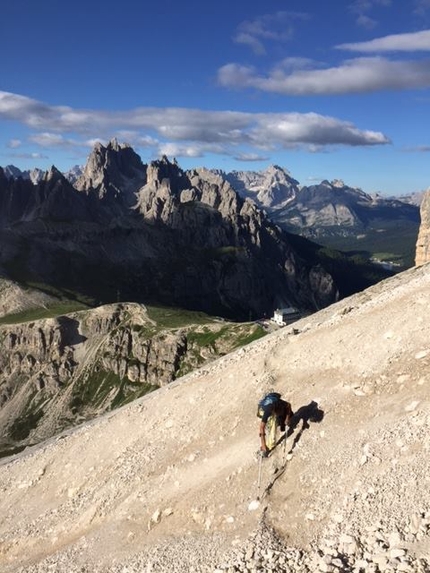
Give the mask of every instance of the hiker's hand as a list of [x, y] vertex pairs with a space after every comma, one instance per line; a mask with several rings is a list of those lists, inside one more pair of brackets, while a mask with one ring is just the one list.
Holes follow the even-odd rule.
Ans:
[[269, 454], [268, 450], [266, 449], [261, 449], [261, 455], [263, 458], [267, 458]]

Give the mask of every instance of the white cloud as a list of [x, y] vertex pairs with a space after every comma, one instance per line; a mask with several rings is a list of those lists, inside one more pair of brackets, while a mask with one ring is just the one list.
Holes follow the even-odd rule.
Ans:
[[347, 43], [336, 46], [337, 49], [353, 51], [365, 53], [388, 52], [398, 51], [403, 52], [430, 51], [430, 30], [424, 30], [419, 32], [398, 34], [374, 39], [370, 41], [357, 43]]
[[254, 162], [267, 161], [271, 158], [270, 157], [261, 155], [254, 153], [241, 153], [234, 156], [234, 159], [239, 161], [248, 162]]
[[48, 159], [48, 156], [44, 154], [36, 152], [31, 152], [33, 153], [12, 153], [8, 154], [8, 157], [20, 159]]
[[357, 17], [356, 22], [358, 26], [365, 28], [369, 30], [375, 28], [377, 25], [377, 21], [368, 16], [364, 14], [362, 14]]
[[339, 66], [323, 69], [303, 70], [296, 70], [291, 73], [286, 73], [282, 65], [273, 68], [267, 76], [257, 74], [253, 68], [231, 64], [222, 67], [218, 72], [218, 81], [223, 87], [244, 88], [252, 88], [263, 91], [288, 95], [317, 95], [363, 93], [385, 90], [403, 90], [430, 87], [430, 61], [393, 61], [380, 57], [364, 57], [345, 61]]
[[219, 85], [226, 87], [239, 88], [256, 87], [254, 84], [257, 73], [255, 67], [241, 65], [234, 63], [229, 63], [221, 67], [218, 71], [217, 77]]
[[251, 130], [250, 137], [253, 144], [257, 147], [265, 149], [272, 149], [278, 146], [285, 148], [292, 148], [300, 146], [304, 146], [314, 150], [330, 145], [347, 145], [351, 146], [372, 145], [377, 145], [389, 143], [389, 139], [383, 134], [379, 132], [360, 130], [349, 122], [343, 122], [335, 118], [314, 113], [290, 113], [288, 114], [260, 114], [256, 126]]
[[280, 61], [276, 68], [285, 70], [306, 69], [312, 68], [319, 67], [323, 66], [323, 64], [309, 58], [299, 57], [287, 57]]
[[47, 132], [33, 134], [29, 137], [29, 141], [36, 143], [42, 147], [51, 148], [61, 148], [74, 147], [85, 144], [75, 139], [68, 139], [59, 134], [48, 133]]
[[276, 42], [284, 42], [289, 41], [293, 37], [294, 31], [293, 23], [298, 19], [305, 19], [309, 16], [305, 14], [296, 12], [280, 11], [273, 14], [267, 14], [254, 19], [245, 21], [240, 24], [234, 39], [235, 42], [247, 45], [257, 54], [261, 55], [266, 53], [265, 42], [269, 41]]
[[124, 111], [76, 110], [62, 106], [52, 106], [14, 94], [0, 92], [0, 119], [17, 118], [31, 129], [34, 125], [43, 126], [43, 130], [30, 134], [29, 141], [43, 148], [64, 148], [80, 150], [93, 146], [96, 141], [106, 142], [114, 136], [127, 135], [133, 140], [127, 142], [139, 147], [152, 148], [154, 152], [181, 157], [199, 157], [207, 153], [221, 154], [238, 157], [243, 154], [243, 145], [248, 156], [262, 154], [257, 150], [302, 147], [312, 150], [338, 145], [362, 146], [386, 144], [390, 141], [383, 133], [367, 130], [361, 130], [352, 124], [334, 118], [312, 113], [248, 113], [229, 111], [209, 111], [181, 108], [140, 108]]
[[375, 8], [379, 6], [388, 7], [392, 6], [392, 0], [356, 0], [349, 5], [349, 9], [356, 17], [356, 24], [361, 27], [368, 29], [371, 29], [377, 26], [378, 22], [367, 13], [371, 12]]
[[196, 158], [204, 156], [203, 152], [198, 145], [190, 146], [192, 145], [183, 145], [175, 143], [166, 143], [160, 145], [158, 149], [158, 155], [165, 155], [169, 157], [189, 157]]

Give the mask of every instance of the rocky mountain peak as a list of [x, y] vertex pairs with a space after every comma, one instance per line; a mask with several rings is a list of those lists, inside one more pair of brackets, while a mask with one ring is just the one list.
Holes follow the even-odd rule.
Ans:
[[116, 139], [112, 139], [105, 147], [101, 142], [96, 142], [81, 176], [76, 180], [75, 187], [81, 191], [95, 191], [100, 199], [115, 200], [121, 199], [127, 206], [131, 206], [135, 201], [134, 194], [145, 181], [146, 177], [146, 168], [140, 158], [128, 144], [120, 144]]
[[44, 182], [48, 182], [50, 183], [65, 179], [62, 173], [53, 165], [52, 165], [50, 169], [47, 171], [45, 173], [42, 180]]
[[299, 183], [291, 177], [288, 171], [276, 165], [271, 165], [265, 170], [257, 172], [253, 171], [233, 171], [223, 175], [224, 177], [241, 196], [252, 199], [260, 208], [274, 210], [282, 208], [290, 202], [297, 194], [299, 187]]
[[270, 176], [274, 177], [278, 180], [283, 181], [294, 182], [295, 184], [299, 184], [296, 180], [292, 178], [291, 173], [286, 169], [278, 165], [271, 165], [263, 172]]
[[341, 189], [345, 187], [345, 185], [344, 181], [339, 179], [336, 179], [332, 181], [331, 184], [334, 188], [339, 188]]
[[69, 182], [73, 184], [77, 183], [76, 182], [82, 174], [83, 172], [83, 167], [79, 165], [74, 166], [64, 173], [64, 175]]
[[122, 147], [125, 147], [125, 145], [121, 145], [118, 141], [117, 138], [112, 138], [108, 143], [106, 147], [107, 147], [108, 150], [110, 148], [115, 151], [119, 151]]
[[424, 195], [420, 208], [421, 223], [420, 224], [418, 237], [416, 245], [416, 252], [415, 261], [416, 267], [424, 264], [430, 262], [430, 189], [428, 189]]
[[9, 179], [14, 178], [14, 179], [19, 177], [22, 176], [22, 172], [20, 169], [13, 165], [7, 165], [3, 170], [5, 176]]
[[1, 166], [0, 169], [0, 186], [2, 187], [6, 187], [8, 179], [5, 171]]
[[23, 171], [17, 167], [13, 165], [7, 165], [4, 169], [4, 173], [6, 177], [10, 180], [15, 180], [21, 178], [25, 180], [29, 180], [35, 185], [41, 181], [45, 175], [45, 171], [39, 168], [35, 168], [30, 170]]
[[184, 173], [175, 160], [171, 162], [166, 155], [163, 155], [160, 160], [157, 160], [150, 163], [147, 168], [147, 185], [158, 187], [163, 184], [163, 181], [166, 180], [170, 182], [169, 184], [172, 190], [173, 191], [186, 184], [184, 177]]

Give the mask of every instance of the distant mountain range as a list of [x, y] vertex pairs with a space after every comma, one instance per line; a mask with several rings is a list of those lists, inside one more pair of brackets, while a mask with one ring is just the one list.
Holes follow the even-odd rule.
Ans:
[[411, 195], [404, 198], [388, 198], [377, 195], [371, 196], [360, 189], [347, 186], [340, 180], [329, 181], [325, 180], [316, 185], [302, 186], [284, 169], [278, 166], [271, 166], [263, 171], [240, 171], [224, 172], [212, 169], [213, 173], [226, 179], [241, 196], [251, 198], [260, 208], [264, 209], [277, 224], [292, 230], [300, 230], [312, 236], [323, 236], [333, 227], [338, 229], [342, 226], [342, 232], [348, 233], [348, 229], [355, 231], [360, 227], [364, 229], [374, 222], [393, 220], [406, 220], [419, 222], [419, 204], [422, 199], [420, 194]]
[[0, 170], [0, 266], [4, 277], [26, 284], [89, 297], [98, 302], [134, 301], [159, 303], [204, 311], [210, 314], [245, 320], [271, 314], [278, 306], [296, 306], [305, 313], [335, 302], [339, 291], [333, 279], [316, 258], [293, 244], [288, 234], [273, 224], [254, 203], [241, 197], [228, 182], [213, 174], [206, 178], [198, 170], [183, 171], [176, 162], [169, 162], [166, 157], [145, 166], [131, 147], [113, 140], [106, 146], [96, 144], [81, 175], [72, 183], [54, 167], [38, 179], [16, 177], [12, 169]]
[[[357, 188], [348, 187], [342, 180], [325, 181], [318, 184], [304, 187], [285, 169], [276, 165], [271, 165], [264, 171], [237, 171], [225, 172], [220, 170], [201, 168], [196, 170], [207, 177], [213, 175], [228, 181], [241, 197], [250, 199], [260, 208], [266, 211], [275, 223], [291, 230], [300, 230], [303, 234], [315, 237], [330, 233], [330, 228], [342, 229], [342, 233], [354, 232], [359, 228], [366, 228], [373, 223], [380, 221], [403, 220], [419, 222], [419, 208], [424, 192], [397, 197], [383, 197], [379, 195], [370, 195]], [[7, 178], [30, 180], [35, 184], [43, 180], [44, 172], [38, 168], [24, 172], [12, 165], [4, 167], [4, 173]], [[68, 181], [75, 185], [86, 169], [76, 164], [73, 168], [63, 174]]]
[[[383, 197], [378, 194], [366, 194], [359, 188], [355, 188], [345, 185], [343, 181], [336, 179], [330, 182], [323, 180], [318, 185], [306, 186], [302, 185], [292, 177], [289, 171], [277, 165], [270, 165], [267, 169], [259, 171], [236, 171], [226, 172], [221, 170], [201, 168], [196, 170], [212, 173], [226, 179], [242, 197], [251, 199], [261, 208], [275, 211], [288, 206], [295, 198], [300, 199], [302, 203], [306, 200], [305, 191], [311, 189], [318, 189], [321, 195], [320, 200], [324, 202], [331, 198], [324, 194], [327, 188], [336, 189], [339, 196], [343, 190], [352, 196], [357, 195], [357, 200], [368, 202], [390, 203], [395, 202], [405, 203], [419, 207], [422, 201], [425, 191], [396, 196]], [[6, 177], [15, 179], [21, 177], [36, 183], [40, 182], [44, 175], [45, 171], [38, 168], [23, 171], [13, 165], [8, 165], [2, 169]], [[83, 175], [85, 166], [76, 165], [62, 174], [73, 184]]]
[[[412, 266], [415, 246], [419, 224], [419, 208], [424, 192], [398, 197], [383, 197], [379, 195], [370, 195], [357, 188], [350, 187], [340, 180], [324, 181], [316, 185], [306, 186], [302, 185], [284, 168], [273, 165], [262, 171], [238, 171], [226, 172], [219, 170], [201, 168], [196, 170], [203, 178], [220, 178], [228, 182], [235, 191], [244, 199], [250, 199], [269, 216], [271, 220], [285, 230], [310, 238], [328, 246], [342, 250], [363, 251], [369, 257], [397, 260], [400, 268]], [[22, 177], [35, 183], [40, 182], [44, 173], [39, 169], [23, 172], [13, 166], [8, 166], [4, 169], [6, 177], [13, 178]], [[70, 183], [75, 184], [83, 174], [84, 168], [76, 166], [63, 175]]]
[[339, 180], [325, 181], [315, 185], [303, 186], [291, 176], [288, 171], [278, 166], [271, 166], [263, 171], [233, 171], [228, 173], [212, 169], [211, 173], [228, 181], [240, 195], [251, 199], [278, 225], [285, 230], [304, 236], [332, 248], [355, 252], [360, 251], [367, 257], [382, 261], [389, 261], [400, 269], [412, 266], [420, 219], [419, 206], [424, 193], [395, 198], [369, 195], [358, 188], [349, 187]]

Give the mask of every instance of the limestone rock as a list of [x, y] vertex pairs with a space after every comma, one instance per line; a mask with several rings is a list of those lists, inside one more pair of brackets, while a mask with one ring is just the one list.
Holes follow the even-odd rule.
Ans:
[[421, 220], [418, 237], [416, 245], [416, 250], [415, 263], [417, 267], [430, 261], [430, 188], [424, 195], [420, 210]]
[[0, 239], [0, 266], [13, 269], [18, 259], [24, 273], [36, 282], [82, 293], [102, 301], [123, 300], [151, 300], [241, 320], [271, 315], [275, 308], [291, 305], [309, 313], [337, 300], [338, 290], [330, 274], [305, 254], [292, 247], [290, 238], [270, 221], [252, 201], [241, 198], [228, 182], [220, 177], [196, 170], [186, 172], [165, 157], [146, 166], [129, 145], [113, 140], [106, 145], [96, 144], [81, 175], [73, 185], [53, 166], [35, 186], [28, 180], [8, 178], [0, 171], [0, 220], [5, 230]]

